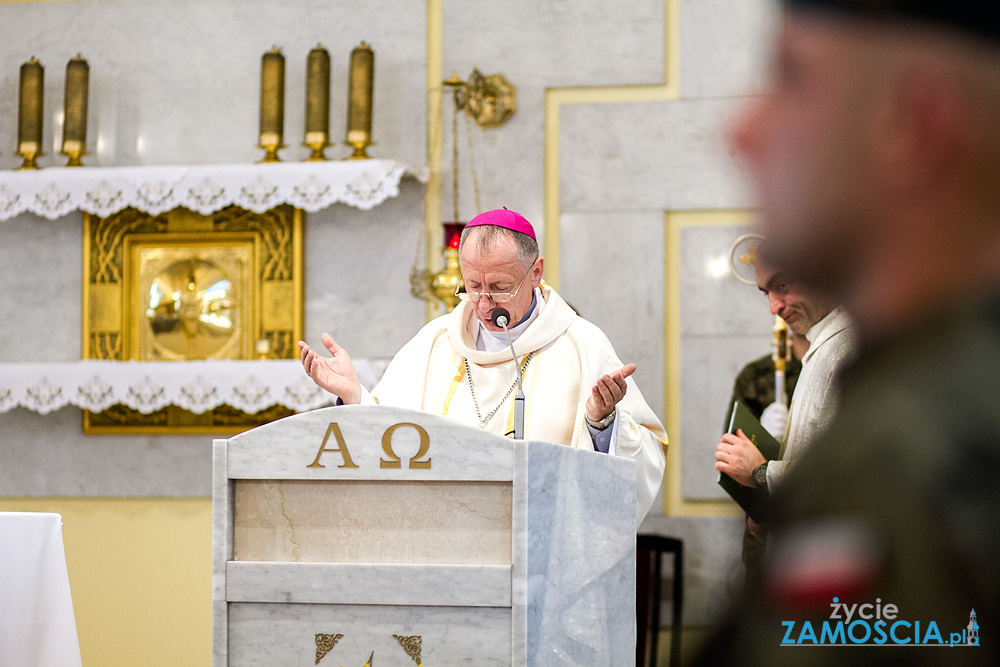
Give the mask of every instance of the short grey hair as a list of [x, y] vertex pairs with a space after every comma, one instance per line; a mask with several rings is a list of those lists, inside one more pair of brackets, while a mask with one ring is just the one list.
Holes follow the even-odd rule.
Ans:
[[480, 252], [488, 252], [495, 244], [504, 239], [511, 239], [517, 244], [518, 263], [526, 268], [530, 267], [539, 256], [539, 250], [537, 242], [527, 234], [496, 225], [477, 225], [473, 227], [466, 227], [462, 230], [459, 249], [460, 254], [472, 232], [477, 229], [482, 231], [476, 233], [475, 242]]

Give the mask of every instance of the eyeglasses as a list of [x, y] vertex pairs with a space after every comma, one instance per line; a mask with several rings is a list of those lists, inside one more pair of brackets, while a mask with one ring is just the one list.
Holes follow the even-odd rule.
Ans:
[[483, 297], [490, 299], [493, 303], [498, 304], [507, 303], [516, 297], [522, 284], [534, 265], [534, 261], [519, 282], [517, 287], [513, 293], [503, 292], [498, 292], [494, 293], [488, 292], [471, 292], [465, 291], [464, 283], [456, 288], [455, 295], [462, 301], [476, 303]]

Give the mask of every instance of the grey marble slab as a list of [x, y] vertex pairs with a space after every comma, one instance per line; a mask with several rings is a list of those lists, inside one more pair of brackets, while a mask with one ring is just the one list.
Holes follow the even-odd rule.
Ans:
[[681, 458], [682, 495], [688, 499], [728, 499], [729, 497], [717, 483], [718, 474], [714, 467], [715, 448], [726, 428], [725, 422], [735, 378], [744, 365], [769, 352], [769, 335], [745, 336], [683, 337], [681, 344], [681, 394], [680, 399], [681, 429], [679, 435]]
[[227, 563], [233, 556], [233, 526], [231, 521], [232, 511], [231, 484], [226, 473], [227, 441], [222, 439], [213, 440], [212, 481], [213, 486], [212, 529], [213, 538], [212, 551], [212, 603], [213, 665], [228, 665], [228, 604], [226, 591], [227, 583]]
[[[680, 331], [682, 336], [697, 336], [770, 335], [773, 327], [774, 316], [770, 314], [767, 297], [754, 286], [739, 282], [729, 270], [731, 245], [743, 234], [752, 231], [751, 227], [743, 225], [689, 225], [680, 228]], [[755, 276], [750, 270], [747, 277]]]
[[[510, 440], [484, 433], [478, 442], [469, 443], [468, 427], [444, 417], [384, 406], [343, 406], [320, 409], [268, 424], [229, 439], [229, 477], [236, 479], [380, 480], [408, 481], [459, 480], [510, 481], [512, 468]], [[337, 439], [339, 431], [355, 468], [348, 465]], [[422, 442], [426, 442], [426, 450], [421, 452]]]
[[565, 212], [560, 217], [560, 293], [582, 316], [598, 325], [610, 339], [623, 363], [636, 362], [637, 369], [633, 378], [653, 411], [662, 419], [664, 408], [664, 283], [665, 221], [663, 211], [601, 211], [597, 212]]
[[83, 414], [79, 408], [67, 407], [44, 416], [24, 408], [16, 408], [0, 415], [0, 450], [3, 462], [0, 466], [0, 488], [6, 496], [53, 497], [208, 497], [212, 494], [210, 435], [129, 435], [93, 436], [82, 433]]
[[231, 602], [326, 603], [413, 606], [511, 607], [511, 568], [507, 566], [437, 565], [352, 563], [275, 563], [236, 561], [227, 563], [227, 599]]
[[590, 460], [603, 455], [579, 450], [566, 451], [557, 445], [532, 445], [528, 455], [528, 506], [526, 587], [527, 665], [632, 665], [635, 657], [635, 531], [626, 519], [635, 495], [634, 461], [614, 458], [596, 467]]
[[[331, 139], [341, 143], [326, 151], [329, 157], [343, 157], [350, 151], [342, 145], [346, 124], [349, 51], [365, 39], [376, 53], [373, 138], [379, 144], [370, 154], [418, 164], [424, 160], [424, 87], [426, 68], [426, 7], [421, 3], [399, 3], [392, 0], [347, 0], [337, 2], [258, 0], [250, 12], [240, 0], [149, 0], [138, 4], [129, 0], [111, 0], [103, 2], [0, 4], [0, 23], [8, 28], [0, 48], [0, 58], [7, 64], [0, 78], [0, 136], [16, 137], [18, 65], [33, 54], [46, 66], [44, 156], [41, 165], [65, 164], [55, 144], [61, 136], [60, 121], [65, 63], [79, 51], [90, 63], [89, 149], [95, 154], [84, 158], [85, 164], [106, 166], [133, 164], [204, 164], [255, 161], [263, 155], [257, 147], [261, 54], [277, 44], [286, 56], [285, 141], [290, 147], [280, 152], [284, 160], [302, 160], [309, 154], [304, 146], [305, 64], [308, 51], [321, 41], [331, 53]], [[13, 150], [3, 150], [0, 168], [10, 168], [20, 163]]]
[[598, 0], [576, 0], [571, 3], [503, 0], [489, 3], [443, 2], [442, 9], [444, 40], [442, 57], [446, 76], [454, 69], [464, 78], [475, 64], [484, 74], [500, 71], [517, 86], [564, 86], [654, 84], [663, 82], [664, 3], [660, 0], [637, 0], [627, 3], [609, 3]]
[[696, 209], [745, 208], [753, 203], [737, 161], [730, 154], [726, 138], [728, 123], [744, 102], [736, 97], [639, 102], [572, 104], [560, 106], [560, 207], [568, 211], [685, 210]]
[[682, 97], [716, 97], [746, 94], [758, 89], [767, 73], [772, 55], [770, 51], [774, 34], [780, 26], [780, 4], [771, 2], [748, 2], [744, 0], [681, 0], [680, 24], [680, 84]]
[[232, 603], [230, 607], [229, 658], [231, 667], [314, 667], [316, 663], [316, 634], [341, 635], [334, 647], [318, 664], [322, 667], [329, 665], [362, 665], [374, 651], [373, 663], [379, 667], [412, 667], [416, 664], [394, 636], [419, 638], [422, 664], [437, 667], [506, 667], [510, 665], [510, 609], [482, 607], [400, 607], [396, 606]]

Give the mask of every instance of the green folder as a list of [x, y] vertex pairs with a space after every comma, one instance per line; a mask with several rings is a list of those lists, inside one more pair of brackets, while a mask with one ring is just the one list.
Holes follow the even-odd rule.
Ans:
[[[759, 420], [739, 401], [735, 401], [728, 432], [734, 434], [741, 429], [746, 437], [750, 439], [767, 461], [780, 459], [781, 445], [761, 424]], [[744, 486], [720, 471], [718, 478], [718, 483], [750, 517], [759, 523], [764, 521], [764, 516], [769, 497], [767, 489]]]

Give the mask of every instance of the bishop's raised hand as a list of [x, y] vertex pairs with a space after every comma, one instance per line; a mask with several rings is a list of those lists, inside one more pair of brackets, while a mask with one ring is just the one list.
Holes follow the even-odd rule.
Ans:
[[346, 350], [339, 346], [330, 335], [324, 332], [320, 339], [332, 356], [326, 357], [319, 354], [303, 341], [298, 342], [301, 360], [305, 371], [318, 386], [341, 398], [344, 404], [359, 404], [361, 399], [361, 385], [358, 379], [352, 362]]

